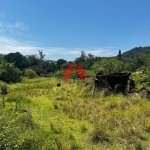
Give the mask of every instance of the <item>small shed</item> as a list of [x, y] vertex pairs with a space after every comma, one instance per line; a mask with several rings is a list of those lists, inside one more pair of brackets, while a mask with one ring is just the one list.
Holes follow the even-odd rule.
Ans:
[[31, 69], [37, 73], [38, 75], [45, 74], [46, 74], [46, 70], [42, 68], [41, 68], [38, 66], [33, 65], [35, 66], [30, 66], [26, 68], [23, 69], [23, 71], [28, 70], [26, 69]]

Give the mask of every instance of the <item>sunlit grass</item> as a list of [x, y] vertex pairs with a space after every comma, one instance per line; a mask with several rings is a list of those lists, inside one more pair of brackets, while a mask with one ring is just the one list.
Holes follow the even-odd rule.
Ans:
[[[28, 79], [24, 78], [21, 84], [9, 84], [9, 94], [5, 97], [6, 107], [4, 108], [0, 108], [0, 131], [1, 129], [0, 137], [1, 143], [0, 148], [3, 149], [48, 149], [53, 150], [62, 149], [66, 150], [81, 149], [85, 150], [89, 149], [93, 150], [108, 149], [150, 149], [150, 102], [148, 99], [133, 95], [124, 96], [121, 94], [116, 95], [104, 89], [101, 91], [96, 90], [92, 97], [92, 92], [91, 84], [86, 86], [82, 81], [78, 80], [75, 83], [71, 80], [67, 82], [60, 79], [59, 80], [52, 78], [42, 78]], [[57, 86], [57, 82], [61, 84], [61, 87]], [[92, 82], [89, 78], [86, 82]]]

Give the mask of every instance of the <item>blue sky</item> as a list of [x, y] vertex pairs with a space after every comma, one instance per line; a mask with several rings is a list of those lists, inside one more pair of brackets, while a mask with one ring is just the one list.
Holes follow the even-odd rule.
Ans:
[[116, 56], [120, 48], [124, 52], [138, 46], [150, 46], [150, 1], [148, 0], [41, 0], [0, 0], [0, 53], [5, 54], [13, 52], [19, 52], [24, 55], [38, 54], [38, 50], [43, 50], [44, 54], [46, 54], [45, 59], [56, 60], [60, 59], [73, 60], [81, 54], [83, 50], [86, 54], [90, 53], [96, 56]]

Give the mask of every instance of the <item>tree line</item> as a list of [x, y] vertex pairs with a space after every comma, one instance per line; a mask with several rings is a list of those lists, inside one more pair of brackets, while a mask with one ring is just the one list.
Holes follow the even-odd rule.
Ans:
[[[58, 77], [62, 77], [62, 75], [64, 71], [67, 67], [69, 63], [72, 63], [76, 68], [76, 66], [79, 62], [86, 71], [89, 76], [94, 76], [99, 70], [103, 70], [106, 73], [120, 72], [127, 71], [134, 72], [138, 70], [146, 70], [148, 58], [143, 54], [143, 57], [136, 57], [132, 58], [124, 57], [125, 55], [121, 53], [121, 50], [118, 51], [118, 55], [114, 57], [99, 57], [95, 56], [90, 53], [88, 55], [83, 51], [81, 51], [81, 55], [78, 57], [73, 61], [68, 61], [64, 59], [59, 59], [55, 61], [53, 60], [46, 60], [44, 59], [45, 55], [44, 55], [42, 50], [39, 50], [39, 55], [27, 55], [25, 56], [20, 53], [19, 52], [6, 54], [7, 55], [0, 54], [0, 80], [7, 82], [11, 81], [12, 82], [18, 82], [21, 80], [22, 70], [30, 66], [38, 66], [46, 70], [47, 74]], [[76, 76], [78, 75], [74, 72], [72, 76]], [[15, 71], [14, 74], [11, 72]], [[135, 50], [133, 51], [135, 55]], [[13, 76], [12, 78], [11, 80], [11, 76]], [[136, 52], [139, 52], [139, 48], [138, 51]], [[129, 53], [131, 54], [130, 50]]]

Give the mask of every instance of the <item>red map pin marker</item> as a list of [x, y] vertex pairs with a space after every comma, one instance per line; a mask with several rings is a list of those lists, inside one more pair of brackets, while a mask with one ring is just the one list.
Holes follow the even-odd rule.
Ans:
[[84, 81], [86, 79], [87, 75], [82, 66], [79, 62], [77, 66], [76, 65], [76, 70], [82, 81]]
[[73, 67], [72, 63], [70, 63], [67, 68], [63, 74], [63, 77], [65, 81], [69, 81], [68, 80], [73, 72], [74, 71], [74, 67]]

